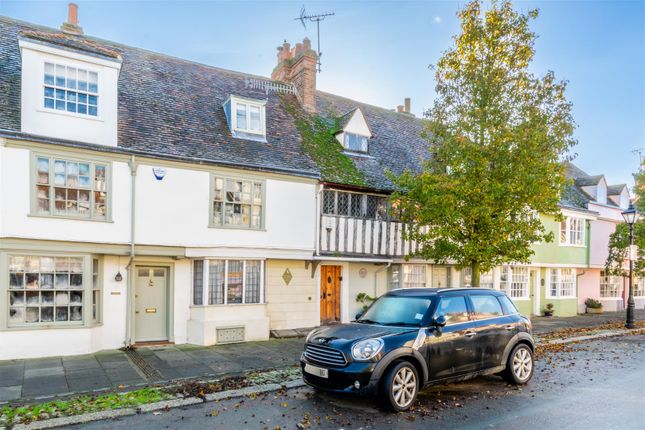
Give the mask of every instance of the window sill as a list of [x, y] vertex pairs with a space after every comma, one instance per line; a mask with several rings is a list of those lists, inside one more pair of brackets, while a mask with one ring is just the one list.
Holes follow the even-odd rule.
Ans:
[[268, 230], [265, 228], [259, 228], [259, 229], [242, 226], [226, 226], [210, 224], [209, 223], [208, 228], [215, 229], [234, 230], [238, 230], [254, 232], [265, 232]]
[[265, 303], [245, 303], [225, 304], [221, 304], [199, 305], [190, 305], [190, 308], [200, 309], [201, 308], [216, 308], [235, 307], [258, 306], [263, 306], [267, 304], [267, 302], [263, 302]]
[[545, 296], [545, 299], [549, 299], [558, 300], [562, 299], [563, 300], [577, 299], [577, 296]]
[[598, 298], [601, 300], [616, 301], [621, 301], [623, 300], [622, 297], [617, 297], [611, 296], [613, 297], [602, 297]]
[[104, 122], [102, 116], [96, 116], [96, 117], [88, 115], [80, 114], [63, 110], [50, 109], [48, 108], [42, 107], [37, 109], [37, 111], [43, 113], [60, 115], [73, 118], [84, 119], [99, 122]]
[[29, 217], [34, 218], [58, 219], [66, 220], [83, 221], [105, 223], [114, 223], [113, 219], [105, 219], [105, 220], [90, 218], [79, 217], [60, 215], [35, 214], [34, 214], [31, 213], [26, 215]]
[[510, 299], [514, 301], [529, 301], [532, 299], [529, 297], [511, 297], [509, 296]]
[[26, 326], [8, 326], [0, 329], [0, 332], [7, 332], [28, 331], [41, 330], [76, 329], [91, 329], [99, 327], [103, 325], [103, 323], [77, 324], [73, 324], [69, 323], [64, 325], [48, 325]]

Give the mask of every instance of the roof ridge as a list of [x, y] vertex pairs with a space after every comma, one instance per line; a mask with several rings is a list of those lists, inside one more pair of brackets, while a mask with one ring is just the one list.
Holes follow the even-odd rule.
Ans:
[[[355, 100], [348, 97], [343, 96], [335, 94], [325, 91], [317, 89], [316, 92], [325, 95], [339, 98], [349, 102], [356, 103], [360, 105], [372, 108], [391, 114], [400, 115], [401, 118], [407, 118], [421, 122], [425, 121], [425, 118], [414, 116], [416, 115], [405, 115], [400, 112], [396, 112], [394, 109], [390, 109], [372, 104]], [[353, 110], [350, 111], [345, 114], [353, 111]]]

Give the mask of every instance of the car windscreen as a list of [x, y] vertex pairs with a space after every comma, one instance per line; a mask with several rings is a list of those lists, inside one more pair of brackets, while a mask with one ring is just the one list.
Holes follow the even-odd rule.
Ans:
[[426, 297], [383, 296], [376, 301], [372, 305], [357, 321], [363, 323], [371, 323], [387, 325], [408, 325], [419, 326], [431, 303], [431, 299]]

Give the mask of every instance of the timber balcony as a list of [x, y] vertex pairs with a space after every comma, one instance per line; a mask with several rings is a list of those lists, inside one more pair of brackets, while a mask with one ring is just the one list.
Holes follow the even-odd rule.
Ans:
[[366, 257], [377, 258], [391, 258], [396, 257], [401, 258], [407, 254], [415, 252], [418, 247], [416, 242], [403, 239], [407, 226], [403, 223], [391, 220], [383, 220], [345, 216], [321, 214], [318, 248], [321, 255]]

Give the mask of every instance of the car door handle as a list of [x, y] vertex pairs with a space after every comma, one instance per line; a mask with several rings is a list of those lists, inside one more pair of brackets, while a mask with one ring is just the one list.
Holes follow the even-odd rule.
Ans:
[[473, 331], [466, 331], [464, 334], [465, 337], [470, 338], [471, 338], [477, 334]]
[[505, 328], [507, 331], [510, 331], [514, 329], [514, 326], [512, 325], [506, 325]]

